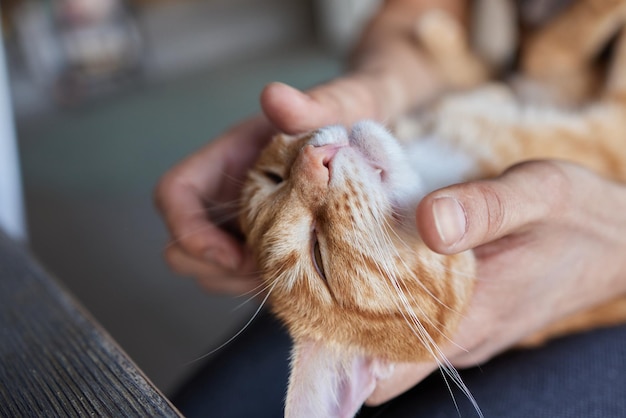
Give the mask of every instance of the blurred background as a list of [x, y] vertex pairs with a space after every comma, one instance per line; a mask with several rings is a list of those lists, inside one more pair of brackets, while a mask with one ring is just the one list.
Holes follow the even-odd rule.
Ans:
[[258, 95], [265, 84], [278, 79], [304, 89], [341, 73], [343, 54], [378, 1], [250, 0], [1, 0], [3, 33], [17, 135], [30, 247], [42, 264], [76, 296], [167, 396], [201, 363], [193, 360], [212, 350], [235, 333], [250, 317], [256, 308], [242, 299], [206, 294], [191, 280], [174, 276], [160, 257], [168, 236], [152, 205], [152, 190], [160, 175], [179, 160], [237, 121], [259, 110]]

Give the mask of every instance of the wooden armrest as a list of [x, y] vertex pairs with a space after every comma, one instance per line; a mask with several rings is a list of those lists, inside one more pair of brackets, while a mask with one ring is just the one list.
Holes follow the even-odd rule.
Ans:
[[142, 373], [112, 339], [61, 286], [35, 262], [26, 250], [11, 240], [0, 231], [0, 416], [119, 416], [180, 417], [181, 415]]

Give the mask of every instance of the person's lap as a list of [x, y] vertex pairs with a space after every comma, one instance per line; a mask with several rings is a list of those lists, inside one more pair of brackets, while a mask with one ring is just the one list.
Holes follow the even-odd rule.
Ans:
[[[557, 340], [536, 349], [511, 351], [494, 359], [483, 366], [462, 371], [462, 377], [486, 417], [626, 417], [626, 325], [572, 336]], [[184, 385], [172, 400], [187, 417], [210, 417], [230, 418], [253, 417], [281, 417], [287, 380], [290, 345], [289, 337], [279, 324], [267, 314], [263, 314], [238, 338], [211, 358], [210, 362], [199, 371], [197, 375]], [[379, 407], [362, 409], [358, 418], [389, 417], [471, 417], [478, 416], [472, 405], [458, 389], [448, 390], [453, 384], [443, 379], [440, 373], [435, 373], [407, 393]]]
[[291, 342], [286, 332], [276, 320], [267, 313], [261, 313], [245, 331], [233, 341], [210, 357], [208, 363], [198, 371], [196, 375], [184, 385], [171, 400], [186, 417], [242, 418], [246, 417], [265, 418], [281, 417], [282, 413], [288, 375], [288, 365]]

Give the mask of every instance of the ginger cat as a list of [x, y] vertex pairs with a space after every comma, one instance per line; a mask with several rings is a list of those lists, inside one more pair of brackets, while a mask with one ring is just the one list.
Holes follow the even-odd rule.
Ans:
[[[365, 121], [348, 128], [333, 125], [301, 136], [277, 135], [260, 156], [244, 188], [241, 224], [267, 286], [271, 309], [286, 324], [295, 343], [285, 413], [287, 417], [352, 417], [375, 388], [376, 381], [388, 375], [396, 362], [445, 361], [438, 348], [448, 342], [472, 294], [476, 268], [472, 251], [446, 257], [433, 252], [422, 243], [414, 225], [415, 206], [427, 192], [452, 183], [496, 175], [518, 161], [541, 158], [563, 159], [582, 164], [609, 178], [626, 182], [626, 30], [622, 29], [626, 16], [626, 2], [581, 0], [541, 31], [528, 37], [522, 59], [522, 90], [535, 86], [550, 86], [550, 96], [558, 103], [587, 100], [585, 106], [567, 110], [552, 105], [526, 104], [509, 84], [492, 84], [445, 97], [427, 111], [398, 124], [401, 141], [375, 122]], [[465, 87], [485, 80], [489, 71], [469, 52], [460, 26], [440, 13], [427, 13], [416, 26], [419, 39], [454, 84]], [[531, 341], [537, 342], [558, 334], [626, 321], [626, 297], [558, 323]], [[596, 70], [590, 60], [617, 32], [622, 31], [601, 96], [592, 99]], [[469, 68], [470, 77], [454, 75], [459, 68]], [[580, 37], [581, 42], [572, 42], [564, 35]], [[568, 79], [571, 84], [553, 82]]]

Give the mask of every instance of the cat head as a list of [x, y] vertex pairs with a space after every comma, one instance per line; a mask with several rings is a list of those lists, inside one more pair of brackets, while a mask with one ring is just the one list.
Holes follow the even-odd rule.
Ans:
[[420, 180], [412, 168], [401, 145], [381, 126], [372, 122], [361, 122], [348, 129], [334, 125], [300, 136], [277, 135], [262, 153], [244, 186], [241, 224], [249, 246], [253, 251], [269, 293], [269, 302], [273, 311], [287, 326], [295, 342], [294, 367], [303, 361], [319, 370], [320, 361], [299, 359], [298, 354], [322, 352], [320, 359], [336, 358], [328, 373], [346, 374], [357, 363], [369, 370], [375, 379], [388, 364], [431, 359], [435, 349], [454, 327], [469, 292], [471, 281], [464, 277], [456, 277], [450, 272], [471, 270], [471, 262], [464, 255], [448, 257], [438, 255], [427, 249], [421, 241], [414, 225], [415, 208], [422, 194]]

